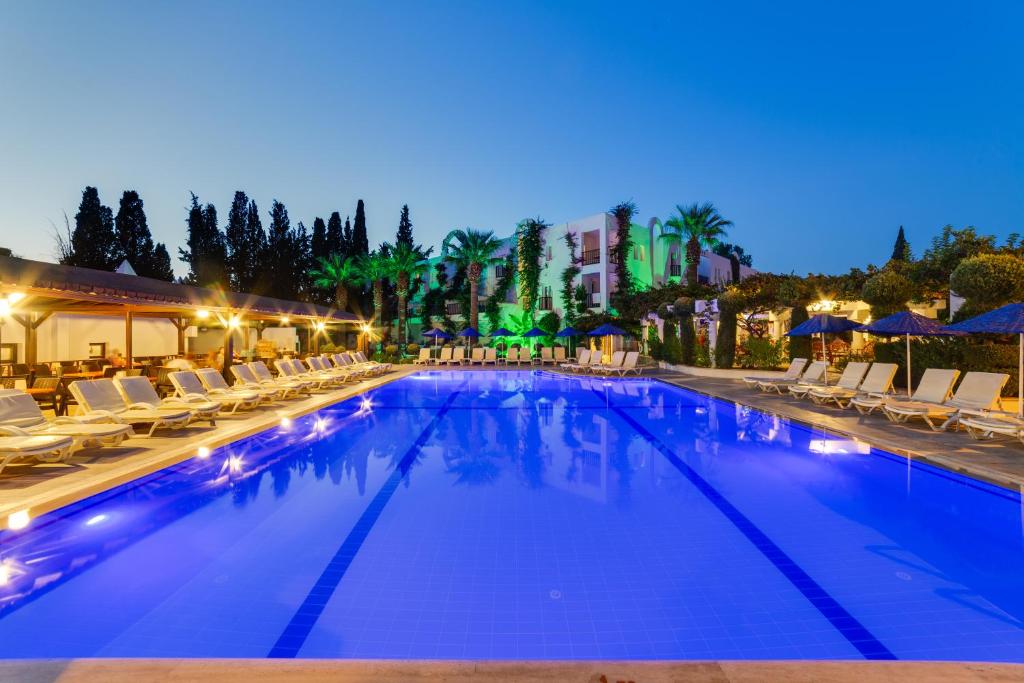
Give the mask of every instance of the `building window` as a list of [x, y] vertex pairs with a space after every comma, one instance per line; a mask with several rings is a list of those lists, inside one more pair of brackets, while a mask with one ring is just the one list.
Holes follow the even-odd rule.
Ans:
[[449, 316], [462, 314], [461, 302], [454, 301], [456, 302], [446, 302], [446, 312]]
[[499, 264], [495, 266], [495, 278], [498, 279], [505, 277], [506, 269], [505, 265]]
[[597, 249], [584, 249], [582, 252], [582, 265], [593, 265], [601, 263], [600, 252], [600, 248]]
[[673, 259], [669, 265], [669, 273], [670, 277], [681, 277], [681, 265]]
[[540, 310], [549, 311], [553, 309], [553, 300], [551, 286], [543, 286], [539, 302], [539, 306]]
[[545, 252], [547, 261], [551, 261], [552, 259], [552, 246], [548, 245]]

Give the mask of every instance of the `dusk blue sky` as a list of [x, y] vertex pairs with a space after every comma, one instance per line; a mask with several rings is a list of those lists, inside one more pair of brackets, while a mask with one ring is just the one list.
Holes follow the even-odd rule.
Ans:
[[898, 225], [903, 224], [917, 255], [944, 224], [972, 225], [1001, 237], [1024, 228], [1024, 57], [1019, 49], [1024, 3], [858, 2], [610, 3], [594, 2], [296, 3], [5, 3], [0, 24], [0, 244], [28, 258], [53, 258], [52, 227], [75, 213], [84, 185], [95, 185], [113, 210], [123, 189], [140, 191], [155, 237], [175, 252], [182, 243], [190, 190], [225, 215], [234, 189], [244, 189], [267, 211], [274, 197], [286, 203], [293, 221], [354, 211], [357, 198], [366, 200], [371, 242], [393, 238], [401, 204], [409, 203], [418, 240], [434, 245], [453, 227], [475, 226], [508, 235], [518, 219], [532, 215], [556, 223], [597, 213], [628, 197], [638, 202], [641, 218], [666, 217], [677, 203], [711, 200], [736, 224], [728, 239], [744, 246], [764, 270], [834, 272], [887, 260]]

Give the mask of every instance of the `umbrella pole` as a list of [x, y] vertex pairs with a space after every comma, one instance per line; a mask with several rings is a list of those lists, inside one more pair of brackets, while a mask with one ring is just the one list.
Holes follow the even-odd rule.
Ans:
[[828, 383], [828, 376], [829, 362], [828, 351], [825, 339], [825, 334], [823, 331], [821, 334], [823, 357], [823, 359], [826, 365], [826, 369], [824, 375], [824, 383], [827, 387]]
[[906, 343], [906, 368], [907, 390], [908, 399], [911, 395], [912, 391], [911, 355], [910, 340], [909, 334], [905, 335]]

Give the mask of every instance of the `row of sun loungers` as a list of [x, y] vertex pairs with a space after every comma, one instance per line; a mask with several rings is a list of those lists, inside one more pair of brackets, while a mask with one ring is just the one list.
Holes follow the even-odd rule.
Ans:
[[[382, 374], [392, 365], [367, 360], [363, 353], [312, 356], [304, 362], [294, 358], [274, 361], [280, 375], [274, 376], [262, 360], [230, 367], [235, 383], [232, 387], [216, 369], [171, 371], [167, 376], [175, 389], [175, 395], [161, 398], [147, 378], [139, 376], [75, 381], [68, 387], [80, 409], [79, 415], [47, 419], [33, 397], [19, 389], [0, 390], [0, 473], [9, 464], [20, 461], [67, 462], [81, 448], [118, 445], [131, 436], [151, 436], [159, 429], [180, 429], [196, 422], [207, 422], [214, 427], [218, 415], [253, 409], [261, 405], [296, 397]], [[137, 433], [134, 427], [143, 427], [143, 433]]]
[[808, 365], [806, 359], [795, 359], [782, 377], [749, 376], [743, 379], [747, 385], [765, 392], [785, 393], [823, 405], [833, 404], [842, 409], [853, 407], [864, 416], [878, 410], [896, 424], [919, 418], [933, 430], [940, 431], [962, 426], [976, 438], [989, 438], [996, 434], [1012, 436], [1024, 442], [1024, 421], [1001, 412], [1001, 391], [1010, 377], [1004, 373], [968, 372], [953, 391], [961, 372], [951, 369], [927, 369], [913, 394], [907, 399], [894, 395], [892, 384], [898, 367], [893, 363], [849, 362], [834, 385], [825, 384], [825, 363], [817, 361]]
[[629, 373], [641, 374], [642, 369], [638, 364], [639, 352], [635, 351], [626, 352], [622, 351], [613, 352], [609, 362], [604, 364], [603, 357], [600, 351], [592, 351], [583, 348], [576, 362], [564, 363], [559, 366], [563, 369], [575, 373], [589, 373], [609, 375], [616, 374], [623, 376]]
[[538, 364], [543, 365], [563, 363], [567, 360], [564, 347], [541, 347], [539, 356], [533, 356], [529, 348], [513, 348], [508, 350], [506, 356], [498, 358], [496, 349], [480, 347], [473, 348], [467, 358], [465, 347], [447, 347], [441, 349], [437, 358], [432, 357], [432, 348], [422, 348], [413, 364], [420, 365], [507, 365]]

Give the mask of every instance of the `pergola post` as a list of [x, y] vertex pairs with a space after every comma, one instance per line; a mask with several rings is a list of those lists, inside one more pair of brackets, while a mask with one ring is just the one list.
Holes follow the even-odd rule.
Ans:
[[52, 312], [47, 312], [40, 314], [24, 315], [18, 316], [11, 316], [24, 327], [25, 346], [25, 361], [30, 367], [38, 362], [37, 357], [38, 356], [37, 349], [38, 339], [37, 330], [52, 314]]
[[133, 350], [132, 346], [133, 334], [133, 314], [130, 309], [125, 312], [125, 350], [126, 368], [133, 368]]
[[170, 319], [173, 325], [175, 326], [177, 335], [177, 354], [180, 356], [184, 356], [186, 351], [185, 344], [185, 330], [187, 327], [187, 321], [183, 318], [179, 317]]

